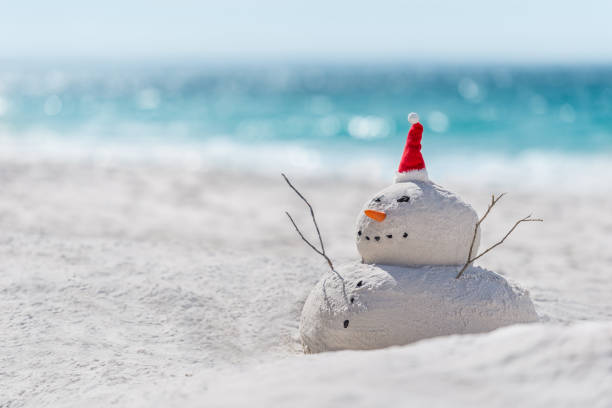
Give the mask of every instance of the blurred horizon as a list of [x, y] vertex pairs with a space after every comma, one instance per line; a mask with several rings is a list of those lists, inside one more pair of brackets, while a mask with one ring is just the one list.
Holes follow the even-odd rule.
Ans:
[[421, 70], [460, 69], [465, 70], [513, 69], [537, 71], [542, 70], [577, 69], [612, 69], [612, 52], [610, 61], [598, 60], [550, 60], [546, 61], [528, 60], [505, 61], [501, 60], [448, 60], [432, 58], [416, 60], [409, 57], [403, 58], [348, 58], [344, 59], [278, 56], [262, 59], [236, 56], [228, 57], [190, 55], [173, 57], [157, 55], [151, 56], [14, 56], [0, 55], [0, 63], [4, 68], [45, 71], [52, 71], [57, 69], [94, 68], [103, 68], [118, 67], [122, 69], [134, 68], [147, 70], [172, 67], [187, 68], [195, 68], [205, 71], [217, 69], [244, 69], [249, 70], [258, 69], [313, 68], [332, 69], [339, 68], [378, 69], [390, 69], [395, 68]]
[[275, 173], [282, 169], [317, 174], [344, 172], [381, 177], [393, 174], [409, 128], [407, 113], [417, 111], [424, 126], [423, 153], [433, 175], [473, 177], [475, 173], [486, 180], [501, 177], [522, 180], [525, 168], [535, 175], [530, 181], [553, 180], [553, 185], [570, 177], [583, 187], [582, 174], [608, 172], [612, 150], [612, 70], [606, 67], [511, 68], [502, 66], [416, 68], [404, 65], [270, 66], [224, 68], [178, 63], [171, 66], [127, 64], [56, 66], [32, 64], [7, 64], [0, 69], [0, 146], [7, 157], [27, 157], [34, 152], [61, 156], [92, 157], [100, 153], [114, 159], [134, 155], [142, 158], [197, 162], [212, 167]]

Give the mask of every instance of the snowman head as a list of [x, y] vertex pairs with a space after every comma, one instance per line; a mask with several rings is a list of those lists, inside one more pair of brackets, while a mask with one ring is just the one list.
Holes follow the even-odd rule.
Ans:
[[[365, 263], [408, 266], [413, 265], [459, 265], [466, 261], [472, 240], [476, 223], [478, 219], [474, 209], [454, 194], [431, 182], [422, 180], [397, 182], [377, 193], [365, 204], [357, 220], [356, 235], [357, 248]], [[479, 243], [479, 232], [472, 251], [476, 253]]]
[[[452, 193], [429, 181], [423, 158], [420, 152], [423, 127], [418, 121], [418, 115], [411, 113], [408, 118], [412, 124], [396, 176], [394, 184], [374, 195], [364, 206], [358, 218], [356, 236], [358, 249], [364, 262], [391, 265], [459, 265], [466, 261], [471, 245], [478, 216], [471, 206]], [[479, 231], [472, 249], [473, 253], [477, 252], [479, 241]]]

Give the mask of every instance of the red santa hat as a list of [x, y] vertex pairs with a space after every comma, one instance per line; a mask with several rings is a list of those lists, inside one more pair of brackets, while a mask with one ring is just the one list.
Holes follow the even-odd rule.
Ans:
[[407, 118], [412, 125], [409, 131], [405, 148], [395, 178], [395, 182], [401, 182], [415, 180], [429, 181], [424, 160], [421, 153], [421, 143], [423, 127], [419, 122], [419, 116], [415, 113], [410, 113]]

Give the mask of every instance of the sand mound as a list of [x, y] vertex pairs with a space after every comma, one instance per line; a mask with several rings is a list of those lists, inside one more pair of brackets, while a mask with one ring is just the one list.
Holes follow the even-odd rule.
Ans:
[[455, 279], [458, 268], [454, 266], [401, 267], [352, 263], [337, 268], [343, 279], [332, 273], [321, 279], [310, 294], [303, 308], [300, 327], [301, 338], [306, 352], [318, 352], [347, 349], [372, 349], [405, 344], [427, 338], [446, 335], [487, 332], [503, 326], [537, 321], [538, 317], [527, 292], [511, 284], [498, 274], [479, 267], [469, 267], [460, 279]]
[[612, 390], [608, 380], [612, 363], [612, 324], [608, 322], [583, 322], [567, 326], [540, 324], [520, 325], [504, 328], [491, 333], [476, 335], [442, 337], [408, 346], [365, 352], [349, 351], [286, 359], [272, 364], [263, 364], [239, 374], [225, 377], [218, 376], [210, 381], [205, 393], [194, 388], [194, 394], [190, 395], [194, 407], [271, 407], [275, 406], [306, 407], [470, 407], [609, 407], [612, 400]]

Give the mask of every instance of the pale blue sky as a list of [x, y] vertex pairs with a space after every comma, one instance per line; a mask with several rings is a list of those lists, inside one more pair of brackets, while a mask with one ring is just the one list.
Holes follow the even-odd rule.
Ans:
[[545, 0], [492, 1], [482, 0], [445, 1], [433, 0], [394, 1], [314, 0], [297, 2], [278, 0], [225, 0], [216, 2], [183, 0], [164, 1], [122, 0], [90, 1], [67, 0], [39, 1], [2, 1], [0, 17], [0, 57], [172, 57], [265, 60], [270, 58], [308, 60], [407, 60], [468, 62], [563, 62], [567, 63], [612, 62], [612, 0], [569, 2]]

